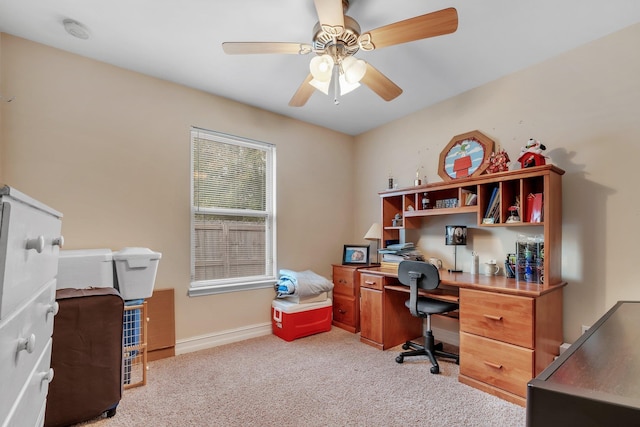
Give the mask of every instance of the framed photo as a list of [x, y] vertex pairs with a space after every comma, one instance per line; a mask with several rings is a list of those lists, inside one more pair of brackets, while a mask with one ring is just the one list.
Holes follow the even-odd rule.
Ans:
[[438, 174], [446, 181], [475, 176], [482, 174], [489, 165], [488, 160], [494, 150], [494, 141], [489, 138], [477, 130], [455, 136], [443, 150], [440, 155], [439, 161]]
[[369, 265], [369, 251], [370, 247], [367, 245], [344, 245], [342, 261], [342, 265]]

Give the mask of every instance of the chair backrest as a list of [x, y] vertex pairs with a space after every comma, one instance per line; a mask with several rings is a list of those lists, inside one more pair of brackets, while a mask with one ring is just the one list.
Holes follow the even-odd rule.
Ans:
[[398, 274], [398, 278], [401, 283], [410, 287], [409, 309], [412, 315], [416, 317], [421, 317], [418, 311], [418, 288], [429, 290], [436, 289], [440, 283], [439, 269], [430, 263], [415, 261], [403, 261], [399, 263]]
[[420, 261], [403, 261], [399, 263], [398, 272], [398, 278], [401, 283], [410, 287], [412, 279], [416, 279], [417, 288], [428, 290], [436, 289], [440, 283], [440, 278], [438, 269], [433, 264]]

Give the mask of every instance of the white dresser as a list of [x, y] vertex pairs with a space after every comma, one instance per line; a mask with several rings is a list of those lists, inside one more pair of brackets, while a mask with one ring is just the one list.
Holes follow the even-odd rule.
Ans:
[[62, 214], [10, 187], [0, 185], [0, 426], [43, 426], [48, 385], [54, 376], [50, 366], [53, 324], [53, 319], [58, 309], [55, 297], [59, 249], [62, 244], [61, 227]]

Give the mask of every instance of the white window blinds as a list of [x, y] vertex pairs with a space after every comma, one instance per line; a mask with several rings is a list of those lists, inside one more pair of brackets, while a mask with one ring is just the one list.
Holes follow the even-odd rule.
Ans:
[[190, 295], [238, 290], [242, 289], [271, 286], [275, 280], [274, 269], [275, 262], [274, 183], [275, 147], [269, 144], [200, 129], [193, 128], [191, 134], [192, 156], [192, 234], [191, 243], [192, 272]]

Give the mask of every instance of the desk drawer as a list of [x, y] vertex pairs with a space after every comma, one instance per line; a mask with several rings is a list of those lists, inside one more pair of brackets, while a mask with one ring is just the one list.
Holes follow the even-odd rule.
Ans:
[[356, 317], [356, 302], [355, 297], [348, 297], [340, 295], [334, 295], [333, 302], [333, 321], [349, 325], [355, 325]]
[[466, 333], [460, 332], [460, 374], [467, 376], [515, 394], [522, 397], [526, 397], [527, 383], [533, 377], [534, 351], [532, 350], [493, 340]]
[[534, 345], [534, 299], [532, 298], [492, 293], [467, 289], [460, 289], [460, 330], [474, 334], [533, 349]]
[[372, 289], [382, 290], [384, 286], [384, 277], [376, 275], [361, 273], [360, 278], [360, 286]]
[[336, 294], [355, 296], [355, 283], [354, 277], [358, 271], [350, 268], [335, 267], [334, 265], [333, 272], [333, 285], [334, 283], [333, 293]]

